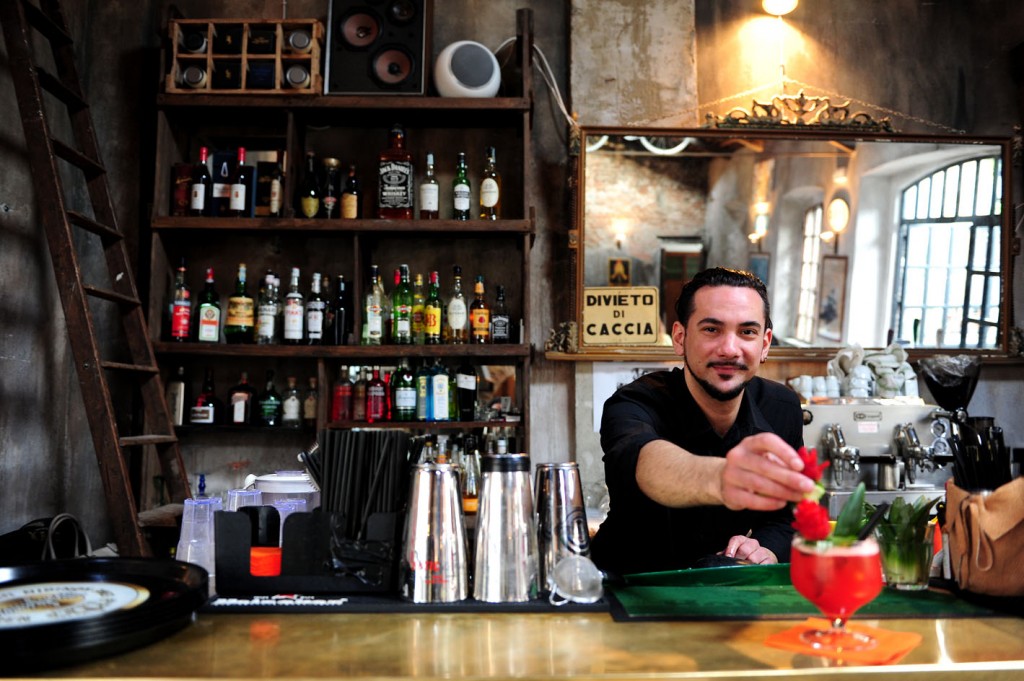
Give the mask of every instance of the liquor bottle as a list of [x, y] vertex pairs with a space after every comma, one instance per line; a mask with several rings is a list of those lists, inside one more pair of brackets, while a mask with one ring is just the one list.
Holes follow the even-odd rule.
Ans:
[[491, 313], [491, 343], [500, 344], [510, 343], [512, 339], [512, 334], [511, 319], [507, 307], [504, 286], [498, 285], [496, 288], [496, 301]]
[[366, 421], [370, 423], [378, 422], [385, 419], [387, 395], [387, 387], [380, 374], [380, 368], [374, 365], [370, 379], [366, 385], [366, 400], [365, 417]]
[[431, 394], [431, 367], [424, 362], [422, 366], [416, 371], [414, 379], [416, 392], [416, 408], [415, 417], [417, 421], [427, 421], [430, 410]]
[[197, 425], [210, 425], [220, 423], [223, 418], [223, 404], [216, 396], [212, 368], [206, 368], [205, 374], [200, 393], [193, 404], [190, 411], [190, 423]]
[[357, 219], [362, 218], [362, 194], [355, 165], [350, 165], [341, 196], [341, 202], [340, 217], [344, 219]]
[[481, 177], [479, 201], [480, 207], [480, 218], [488, 220], [499, 220], [501, 210], [501, 179], [496, 167], [495, 147], [487, 147], [485, 153], [486, 159], [484, 168]]
[[199, 152], [199, 160], [194, 167], [192, 175], [190, 198], [190, 214], [194, 216], [209, 216], [212, 212], [212, 198], [213, 182], [208, 166], [208, 147], [202, 146]]
[[475, 367], [464, 359], [455, 372], [457, 414], [460, 421], [475, 421], [478, 378]]
[[264, 391], [259, 395], [259, 422], [262, 426], [275, 427], [280, 425], [282, 416], [282, 400], [274, 385], [274, 370], [267, 370], [266, 375], [266, 382]]
[[430, 383], [430, 408], [427, 421], [447, 421], [451, 418], [449, 410], [450, 402], [450, 377], [446, 369], [441, 363], [440, 358], [435, 358], [435, 363], [431, 370]]
[[465, 344], [468, 340], [468, 330], [469, 324], [466, 300], [462, 291], [461, 280], [461, 267], [456, 264], [453, 268], [453, 282], [447, 305], [447, 320], [446, 324], [448, 343], [453, 344]]
[[269, 215], [272, 217], [283, 217], [284, 187], [284, 175], [280, 160], [275, 165], [271, 173], [270, 182], [269, 207]]
[[384, 307], [386, 295], [380, 278], [378, 265], [371, 265], [371, 282], [365, 297], [365, 322], [367, 327], [365, 345], [381, 345], [383, 341], [383, 335]]
[[413, 340], [412, 330], [413, 318], [413, 292], [410, 282], [409, 268], [407, 264], [401, 264], [399, 268], [399, 280], [392, 292], [391, 301], [392, 331], [391, 342], [395, 344], [411, 344]]
[[424, 322], [425, 344], [433, 345], [442, 343], [442, 312], [443, 306], [440, 296], [438, 271], [431, 271], [429, 277], [429, 283], [428, 294], [424, 304]]
[[396, 371], [392, 374], [391, 383], [392, 420], [397, 421], [415, 421], [417, 414], [417, 393], [416, 378], [407, 358], [402, 358]]
[[426, 157], [426, 173], [419, 187], [419, 218], [429, 220], [439, 218], [439, 184], [435, 176], [434, 157], [432, 153], [428, 153]]
[[321, 345], [324, 341], [324, 322], [327, 304], [321, 294], [321, 273], [313, 273], [310, 293], [305, 305], [306, 338], [309, 345]]
[[463, 474], [461, 478], [461, 487], [462, 507], [465, 514], [477, 514], [479, 504], [480, 468], [480, 454], [476, 436], [468, 435], [464, 442], [465, 449], [463, 457]]
[[415, 278], [412, 296], [412, 331], [413, 343], [419, 345], [424, 344], [425, 332], [425, 299], [422, 275], [418, 273]]
[[175, 280], [174, 295], [172, 306], [171, 325], [171, 340], [182, 342], [190, 340], [191, 320], [191, 299], [190, 290], [185, 280], [186, 274], [186, 268], [183, 259], [181, 265], [177, 268]]
[[307, 428], [311, 429], [316, 428], [319, 396], [318, 389], [318, 381], [316, 377], [308, 377], [308, 388], [303, 398], [302, 407], [302, 425]]
[[179, 366], [174, 375], [168, 382], [166, 388], [166, 400], [173, 426], [180, 426], [185, 423], [186, 415], [186, 405], [190, 405], [190, 401], [188, 393], [188, 384], [186, 378], [184, 366]]
[[255, 407], [257, 400], [256, 390], [248, 383], [248, 375], [246, 371], [241, 371], [239, 383], [230, 389], [228, 395], [228, 423], [236, 425], [252, 425], [255, 421]]
[[303, 297], [299, 289], [299, 282], [300, 270], [296, 267], [292, 267], [289, 288], [284, 301], [284, 315], [283, 338], [285, 344], [298, 344], [302, 342], [303, 338], [304, 321], [305, 311]]
[[299, 428], [302, 424], [302, 398], [297, 387], [297, 378], [290, 375], [287, 379], [287, 387], [282, 396], [281, 401], [281, 426], [291, 428]]
[[389, 147], [379, 154], [379, 165], [378, 172], [379, 186], [377, 208], [378, 217], [386, 219], [411, 219], [413, 215], [413, 183], [414, 173], [411, 153], [405, 148], [405, 132], [402, 126], [396, 124], [391, 129], [389, 136]]
[[214, 279], [214, 271], [212, 267], [207, 269], [204, 289], [201, 293], [197, 314], [198, 319], [196, 337], [199, 342], [209, 342], [216, 343], [220, 341], [221, 310], [218, 293], [216, 291]]
[[471, 331], [471, 342], [475, 344], [485, 344], [490, 342], [491, 325], [490, 316], [490, 311], [484, 299], [484, 283], [482, 275], [477, 275], [474, 287], [474, 299], [470, 306], [469, 312]]
[[238, 147], [237, 164], [232, 175], [231, 184], [231, 192], [229, 206], [229, 215], [236, 217], [248, 217], [248, 198], [247, 189], [251, 179], [250, 168], [245, 165], [245, 147]]
[[227, 314], [224, 330], [225, 340], [230, 344], [252, 343], [255, 319], [254, 304], [253, 298], [248, 295], [246, 288], [246, 263], [240, 263], [238, 270], [234, 295], [228, 297]]
[[349, 375], [349, 366], [342, 366], [340, 370], [338, 378], [333, 385], [330, 415], [330, 422], [347, 421], [352, 419], [353, 395], [353, 385]]
[[357, 421], [366, 421], [366, 411], [367, 379], [365, 367], [361, 367], [357, 379], [353, 385], [352, 392], [352, 420]]
[[466, 157], [464, 152], [459, 152], [457, 158], [456, 172], [453, 182], [453, 219], [458, 220], [469, 220], [471, 216], [470, 208], [471, 192], [471, 186], [468, 178], [467, 171]]
[[330, 328], [332, 345], [347, 345], [350, 324], [348, 296], [344, 275], [336, 275], [336, 293], [331, 305], [331, 323]]
[[337, 158], [328, 157], [323, 159], [323, 182], [321, 192], [321, 204], [319, 216], [324, 219], [333, 219], [338, 217], [338, 207], [340, 191], [338, 173], [340, 162]]
[[257, 311], [256, 340], [258, 344], [274, 344], [277, 339], [277, 318], [278, 314], [277, 305], [276, 275], [269, 270], [264, 279], [264, 283], [260, 290]]
[[306, 170], [298, 194], [299, 212], [301, 216], [310, 219], [314, 218], [320, 213], [321, 197], [315, 162], [315, 152], [309, 151], [306, 155]]

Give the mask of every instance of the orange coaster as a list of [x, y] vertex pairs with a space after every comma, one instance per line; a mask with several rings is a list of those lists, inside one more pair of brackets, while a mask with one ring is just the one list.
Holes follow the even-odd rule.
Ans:
[[801, 640], [800, 635], [806, 630], [828, 628], [829, 621], [819, 618], [810, 618], [804, 622], [782, 632], [770, 636], [764, 641], [767, 645], [807, 655], [821, 656], [868, 665], [883, 665], [896, 663], [921, 642], [922, 637], [915, 633], [889, 631], [858, 624], [847, 624], [848, 630], [869, 635], [877, 640], [877, 645], [869, 650], [849, 651], [851, 650], [835, 651], [817, 649]]

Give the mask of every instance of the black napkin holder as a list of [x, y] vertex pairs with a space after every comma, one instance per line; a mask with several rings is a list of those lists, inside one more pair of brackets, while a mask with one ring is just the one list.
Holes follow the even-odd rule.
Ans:
[[248, 515], [237, 512], [219, 511], [215, 513], [216, 590], [219, 596], [272, 595], [289, 593], [322, 594], [397, 593], [398, 529], [398, 513], [376, 513], [369, 516], [365, 538], [351, 538], [340, 535], [340, 530], [344, 525], [340, 514], [318, 511], [304, 513], [290, 513], [285, 520], [282, 552], [281, 575], [268, 577], [252, 575], [250, 571], [251, 525]]

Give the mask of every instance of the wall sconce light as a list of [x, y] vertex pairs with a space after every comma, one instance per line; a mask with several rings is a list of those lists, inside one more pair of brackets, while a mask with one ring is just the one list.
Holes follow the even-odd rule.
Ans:
[[780, 17], [793, 11], [798, 6], [798, 0], [762, 0], [762, 6], [765, 12]]
[[629, 220], [626, 218], [612, 218], [612, 230], [615, 243], [617, 249], [621, 251], [623, 245], [626, 240], [629, 224]]
[[850, 207], [847, 201], [842, 197], [837, 196], [830, 201], [827, 208], [827, 224], [830, 229], [837, 234], [842, 233], [848, 225], [850, 217]]

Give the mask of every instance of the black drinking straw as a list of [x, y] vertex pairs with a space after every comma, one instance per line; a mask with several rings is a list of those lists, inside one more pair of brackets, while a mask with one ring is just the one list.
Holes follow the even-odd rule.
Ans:
[[877, 524], [881, 521], [882, 517], [889, 508], [889, 502], [882, 502], [875, 510], [865, 525], [862, 527], [857, 536], [858, 541], [866, 539], [870, 535]]

